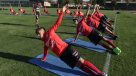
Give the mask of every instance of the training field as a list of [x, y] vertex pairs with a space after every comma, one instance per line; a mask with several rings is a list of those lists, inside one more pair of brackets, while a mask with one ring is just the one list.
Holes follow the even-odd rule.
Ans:
[[[9, 15], [8, 10], [1, 11], [0, 9], [0, 76], [56, 76], [56, 75], [40, 68], [40, 67], [31, 64], [27, 61], [39, 54], [43, 53], [43, 42], [36, 37], [35, 33], [34, 16], [32, 15], [25, 15], [17, 16]], [[136, 14], [133, 14], [127, 11], [121, 11], [121, 13], [117, 15], [117, 20], [115, 28], [116, 34], [117, 34], [119, 38], [115, 41], [116, 45], [121, 48], [122, 52], [119, 56], [113, 55], [112, 54], [109, 70], [109, 76], [136, 76], [136, 53], [135, 49], [136, 43]], [[73, 47], [75, 48], [81, 53], [84, 58], [89, 60], [93, 63], [102, 71], [105, 64], [105, 63], [107, 55], [106, 53], [101, 53], [90, 51], [89, 50], [78, 47]], [[72, 34], [76, 31], [76, 27], [70, 18], [63, 18], [62, 24], [61, 25], [57, 31], [58, 34], [63, 40], [67, 38], [74, 37], [75, 37], [75, 34]], [[51, 16], [41, 16], [40, 19], [40, 25], [45, 27], [48, 30], [55, 22], [57, 18], [56, 13], [56, 9], [54, 8], [50, 8], [49, 10], [51, 14]], [[114, 20], [115, 16], [115, 11], [108, 11], [103, 10], [102, 12], [112, 19]], [[79, 36], [80, 39], [88, 40], [87, 38]], [[30, 13], [31, 9], [30, 8], [26, 8], [29, 13]], [[49, 53], [53, 53], [50, 50]]]

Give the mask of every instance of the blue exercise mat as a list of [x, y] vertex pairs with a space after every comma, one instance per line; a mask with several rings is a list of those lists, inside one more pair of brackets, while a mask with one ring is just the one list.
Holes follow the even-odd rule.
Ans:
[[76, 67], [73, 69], [72, 69], [57, 57], [54, 56], [49, 54], [47, 56], [47, 60], [44, 62], [43, 62], [39, 59], [37, 58], [42, 58], [43, 56], [43, 54], [39, 54], [41, 55], [36, 56], [36, 58], [29, 60], [29, 62], [38, 66], [48, 71], [56, 74], [60, 76], [89, 76], [89, 75], [82, 71], [78, 68]]
[[74, 42], [73, 43], [74, 38], [69, 38], [63, 41], [67, 42], [66, 43], [77, 46], [88, 49], [94, 51], [96, 51], [102, 53], [107, 52], [105, 51], [106, 49], [100, 45], [96, 45], [90, 42], [88, 42], [78, 39]]

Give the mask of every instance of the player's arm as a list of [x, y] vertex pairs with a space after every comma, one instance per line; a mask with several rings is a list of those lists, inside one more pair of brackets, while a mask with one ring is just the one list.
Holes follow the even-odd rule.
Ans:
[[77, 12], [79, 7], [80, 6], [77, 6]]
[[97, 3], [97, 7], [96, 12], [99, 12], [100, 7]]
[[96, 13], [97, 9], [97, 5], [95, 5], [94, 9], [91, 15], [92, 16]]
[[82, 10], [82, 5], [79, 5], [79, 12], [83, 11]]
[[[90, 10], [90, 5], [88, 5], [88, 9], [85, 15], [84, 15], [84, 17], [82, 18], [81, 22], [84, 21], [86, 17], [86, 19], [89, 13], [89, 10]], [[80, 33], [79, 31], [77, 31], [77, 33], [75, 39], [74, 39], [74, 43], [77, 39], [79, 37]], [[78, 30], [78, 29], [77, 29]]]
[[58, 10], [59, 8], [59, 2], [58, 4]]
[[42, 59], [40, 60], [42, 61], [46, 61], [46, 57], [48, 53], [48, 47], [44, 45], [44, 54]]
[[52, 30], [56, 31], [60, 25], [62, 21], [63, 16], [66, 9], [66, 6], [63, 6], [62, 12], [60, 14], [56, 22], [51, 28], [50, 30]]
[[73, 42], [75, 42], [79, 36], [80, 34], [80, 32], [78, 32], [75, 37], [75, 38]]
[[84, 17], [87, 18], [90, 11], [90, 4], [88, 4], [88, 8], [86, 14], [85, 13]]

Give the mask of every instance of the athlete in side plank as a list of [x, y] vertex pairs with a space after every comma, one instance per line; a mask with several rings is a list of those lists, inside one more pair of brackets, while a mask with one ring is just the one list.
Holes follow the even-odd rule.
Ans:
[[36, 29], [36, 34], [43, 40], [44, 44], [44, 55], [42, 59], [41, 60], [41, 61], [45, 61], [46, 59], [47, 53], [48, 55], [48, 50], [49, 48], [63, 61], [72, 68], [74, 68], [76, 66], [80, 68], [80, 69], [93, 76], [106, 76], [106, 74], [101, 71], [94, 65], [90, 62], [82, 58], [78, 52], [68, 44], [65, 42], [55, 33], [58, 28], [60, 25], [62, 21], [63, 15], [66, 10], [66, 6], [64, 6], [61, 13], [60, 14], [57, 20], [53, 26], [47, 31], [44, 29], [46, 28], [40, 27]]

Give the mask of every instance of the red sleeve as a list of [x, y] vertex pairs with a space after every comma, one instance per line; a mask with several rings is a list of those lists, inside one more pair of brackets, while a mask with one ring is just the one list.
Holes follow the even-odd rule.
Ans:
[[86, 23], [85, 19], [86, 20], [84, 17], [81, 22], [81, 23], [84, 28], [88, 28], [85, 26], [90, 26]]
[[51, 30], [52, 30], [56, 31], [60, 25], [62, 21], [63, 15], [63, 13], [61, 12], [56, 22], [50, 29]]
[[81, 21], [82, 22], [80, 23], [85, 22], [85, 21], [86, 20], [84, 16]]
[[48, 47], [44, 46], [44, 55], [42, 59], [42, 60], [46, 60], [46, 57], [48, 53]]

